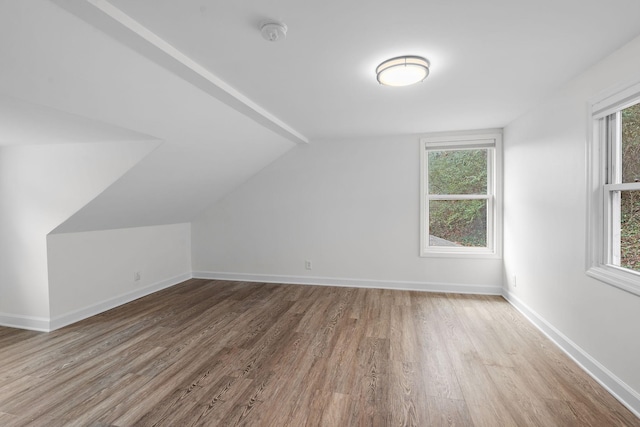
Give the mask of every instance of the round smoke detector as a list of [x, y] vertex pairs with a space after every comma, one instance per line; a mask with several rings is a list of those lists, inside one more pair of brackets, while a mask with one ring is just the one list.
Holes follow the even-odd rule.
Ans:
[[265, 40], [273, 42], [277, 41], [286, 37], [287, 27], [285, 24], [276, 22], [266, 22], [261, 25], [261, 34]]

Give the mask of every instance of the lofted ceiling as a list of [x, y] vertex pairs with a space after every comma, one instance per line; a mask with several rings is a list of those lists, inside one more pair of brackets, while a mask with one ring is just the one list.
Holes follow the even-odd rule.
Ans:
[[[595, 0], [543, 0], [517, 3], [511, 0], [350, 1], [250, 0], [226, 1], [200, 0], [0, 0], [0, 112], [6, 125], [0, 126], [0, 145], [53, 143], [60, 140], [86, 142], [108, 137], [117, 140], [144, 139], [162, 141], [162, 145], [57, 229], [62, 232], [186, 222], [292, 147], [324, 138], [417, 133], [503, 127], [571, 78], [639, 34], [640, 1], [634, 0], [610, 0], [605, 4]], [[406, 88], [383, 87], [376, 82], [374, 69], [382, 60], [404, 54], [425, 56], [431, 63], [431, 73], [425, 82]], [[261, 39], [259, 24], [268, 19], [285, 22], [289, 29], [286, 39], [273, 43]]]

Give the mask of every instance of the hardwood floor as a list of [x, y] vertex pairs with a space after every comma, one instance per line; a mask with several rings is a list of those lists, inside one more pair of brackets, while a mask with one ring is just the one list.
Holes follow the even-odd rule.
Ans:
[[640, 426], [640, 420], [589, 377], [500, 297], [451, 295], [400, 291], [213, 281], [195, 279], [48, 334], [0, 327], [0, 426], [189, 426], [193, 425], [304, 426]]

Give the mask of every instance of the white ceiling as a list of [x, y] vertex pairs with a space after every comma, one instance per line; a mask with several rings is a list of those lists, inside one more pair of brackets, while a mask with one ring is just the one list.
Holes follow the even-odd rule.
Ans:
[[[521, 2], [510, 0], [352, 1], [252, 0], [217, 1], [209, 0], [0, 0], [0, 101], [0, 112], [12, 125], [0, 126], [0, 144], [55, 142], [62, 139], [91, 142], [108, 130], [109, 137], [153, 139], [165, 142], [128, 173], [58, 229], [74, 231], [190, 221], [194, 216], [298, 143], [332, 137], [425, 133], [439, 131], [504, 127], [560, 85], [640, 33], [640, 2], [633, 0], [544, 0]], [[388, 88], [377, 84], [373, 69], [383, 60], [403, 54], [422, 55], [433, 64], [427, 81], [409, 88]], [[258, 27], [264, 19], [282, 20], [290, 28], [286, 39], [274, 44], [262, 39]]]
[[[208, 1], [203, 0], [111, 0], [114, 5], [278, 117], [311, 139], [322, 137], [390, 134], [502, 127], [523, 113], [546, 94], [640, 33], [640, 3], [636, 0], [548, 0], [524, 1], [502, 0], [402, 0], [393, 2], [373, 0], [325, 0], [321, 1], [275, 0]], [[376, 82], [374, 69], [383, 60], [403, 54], [421, 55], [430, 60], [433, 72], [423, 84], [403, 89], [383, 87]], [[259, 24], [264, 18], [285, 21], [289, 29], [286, 40], [275, 43], [266, 42], [260, 37]]]

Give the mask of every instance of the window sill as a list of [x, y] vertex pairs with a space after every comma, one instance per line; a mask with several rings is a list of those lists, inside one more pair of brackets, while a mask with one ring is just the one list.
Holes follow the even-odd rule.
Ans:
[[589, 268], [586, 272], [587, 275], [593, 278], [633, 294], [640, 296], [640, 274], [632, 273], [615, 267], [599, 265]]
[[451, 251], [429, 250], [424, 250], [420, 252], [420, 257], [425, 258], [441, 258], [482, 259], [502, 259], [501, 254], [491, 251]]

